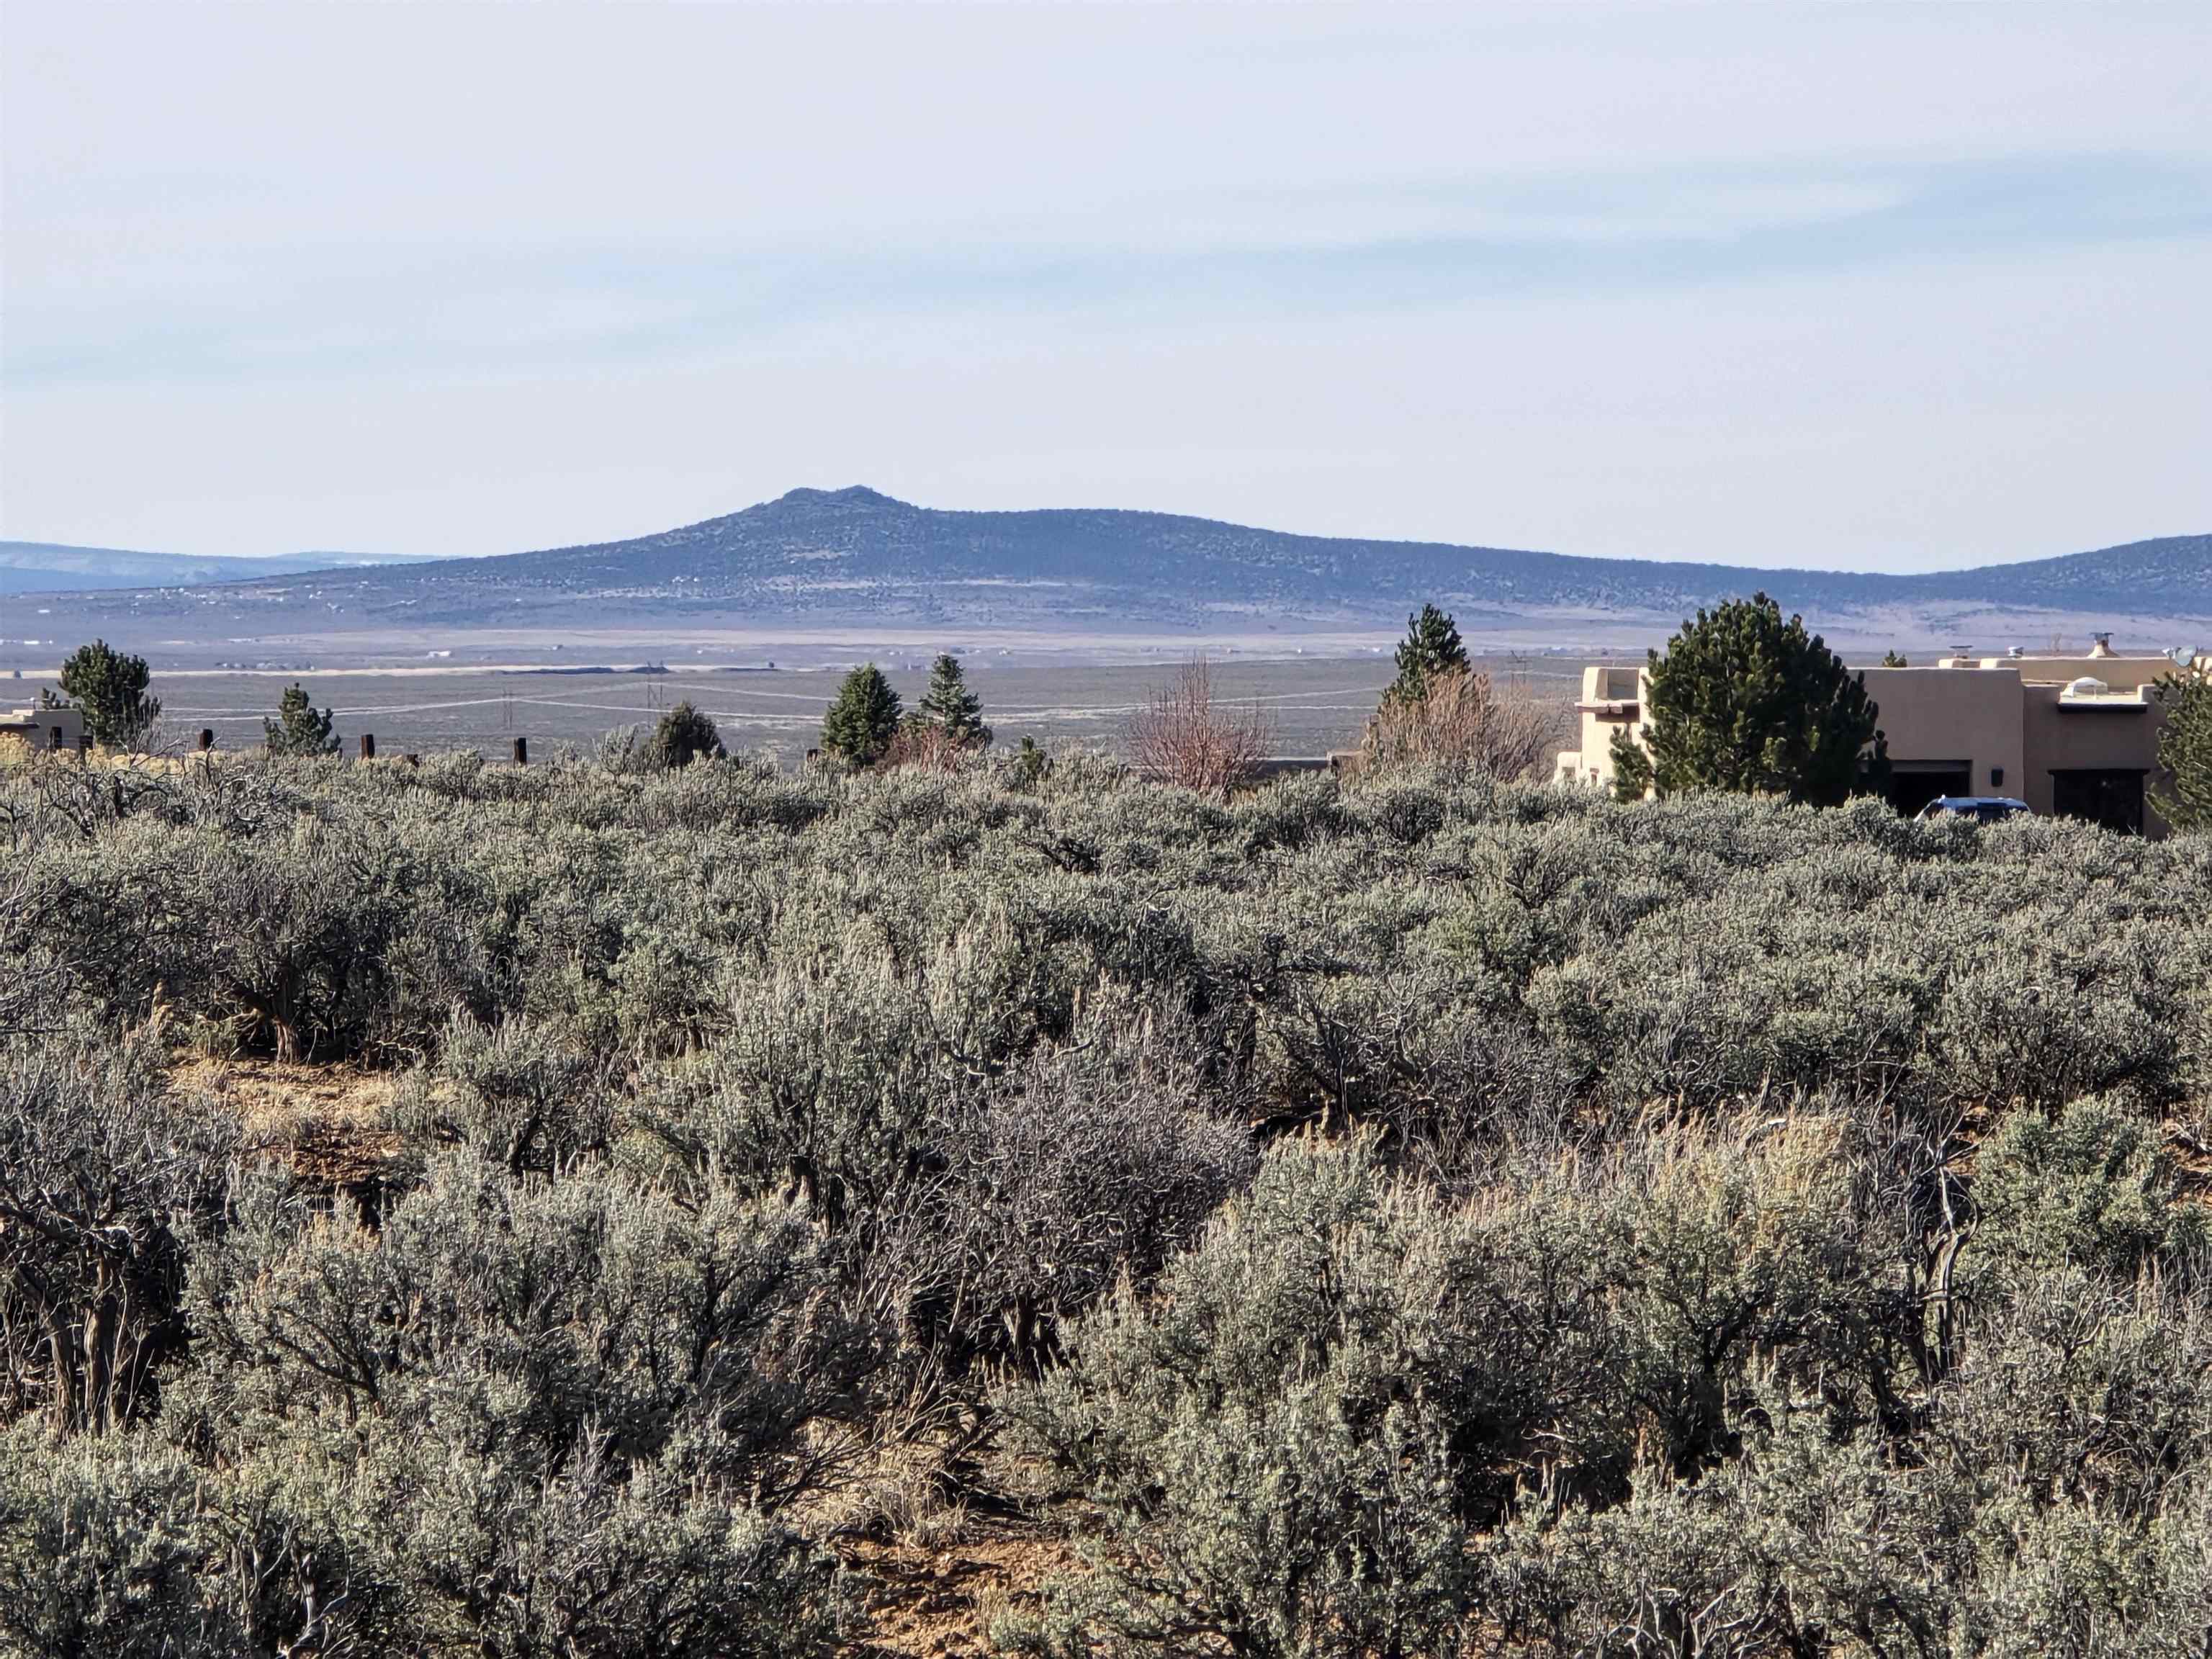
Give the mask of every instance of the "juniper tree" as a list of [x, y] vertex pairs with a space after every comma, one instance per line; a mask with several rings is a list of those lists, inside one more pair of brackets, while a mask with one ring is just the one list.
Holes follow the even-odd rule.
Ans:
[[63, 692], [82, 710], [87, 731], [96, 743], [111, 747], [128, 747], [137, 743], [160, 714], [161, 701], [146, 695], [150, 672], [143, 657], [118, 653], [100, 639], [75, 651], [62, 665], [58, 679]]
[[1795, 803], [1834, 805], [1848, 798], [1860, 775], [1862, 751], [1875, 738], [1878, 708], [1855, 673], [1794, 615], [1785, 623], [1776, 602], [1762, 592], [1698, 612], [1669, 641], [1666, 653], [1650, 652], [1642, 743], [1629, 727], [1616, 732], [1613, 740], [1617, 795], [1633, 800], [1654, 787], [1662, 796], [1697, 789], [1784, 795]]
[[873, 764], [888, 750], [896, 733], [902, 709], [900, 698], [880, 670], [872, 662], [852, 671], [842, 683], [838, 695], [825, 715], [822, 735], [823, 747], [852, 764], [863, 767]]
[[929, 686], [918, 708], [922, 718], [942, 727], [947, 735], [962, 747], [984, 748], [991, 743], [992, 729], [981, 720], [982, 701], [966, 683], [959, 659], [946, 653], [934, 659]]
[[328, 708], [317, 711], [304, 688], [296, 681], [282, 694], [276, 720], [264, 720], [267, 747], [271, 753], [300, 756], [317, 756], [335, 753], [340, 748], [340, 739], [332, 729], [333, 710]]
[[1407, 637], [1396, 647], [1395, 660], [1398, 676], [1384, 696], [1386, 702], [1407, 702], [1420, 697], [1432, 677], [1441, 672], [1468, 670], [1470, 661], [1451, 616], [1426, 603], [1418, 615], [1409, 616]]
[[2158, 791], [2159, 811], [2175, 830], [2212, 831], [2212, 666], [2201, 665], [2161, 678], [2154, 692], [2166, 710], [2166, 723], [2160, 738], [2159, 757], [2172, 779], [2172, 788]]
[[700, 757], [720, 758], [726, 753], [714, 720], [685, 699], [667, 710], [657, 724], [650, 742], [651, 755], [658, 766], [680, 768]]

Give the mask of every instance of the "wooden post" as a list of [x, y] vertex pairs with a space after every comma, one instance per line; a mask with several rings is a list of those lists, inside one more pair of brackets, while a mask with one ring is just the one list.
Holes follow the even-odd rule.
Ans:
[[202, 728], [198, 734], [198, 750], [204, 753], [210, 751], [214, 748], [215, 734], [211, 728]]
[[78, 740], [78, 755], [81, 761], [88, 764], [94, 745], [94, 739], [89, 732], [80, 734]]
[[526, 737], [518, 736], [513, 741], [513, 761], [515, 765], [523, 766], [527, 764], [528, 759], [527, 741]]
[[359, 740], [359, 758], [363, 761], [373, 761], [376, 757], [375, 740], [372, 733], [363, 732]]

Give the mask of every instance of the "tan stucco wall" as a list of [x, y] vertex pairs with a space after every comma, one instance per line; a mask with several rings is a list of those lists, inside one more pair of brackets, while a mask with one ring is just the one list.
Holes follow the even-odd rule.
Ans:
[[35, 750], [44, 751], [51, 747], [50, 732], [58, 727], [62, 733], [62, 747], [73, 752], [84, 729], [82, 710], [66, 705], [58, 708], [27, 708], [0, 713], [0, 727], [4, 727]]
[[1613, 775], [1610, 748], [1613, 734], [1630, 722], [1601, 708], [1599, 705], [1634, 703], [1640, 713], [1645, 671], [1641, 665], [1593, 665], [1585, 668], [1578, 705], [1577, 748], [1559, 753], [1554, 772], [1559, 781], [1610, 787]]
[[2008, 665], [1996, 667], [1870, 668], [1863, 672], [1866, 688], [1878, 708], [1878, 728], [1886, 735], [1891, 763], [1966, 762], [1970, 766], [1973, 793], [2017, 794], [2025, 768], [2022, 681], [2019, 671]]

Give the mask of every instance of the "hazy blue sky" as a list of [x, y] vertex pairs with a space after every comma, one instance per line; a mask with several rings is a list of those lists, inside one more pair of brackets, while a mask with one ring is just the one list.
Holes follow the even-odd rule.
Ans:
[[1143, 506], [1318, 532], [1418, 537], [1599, 554], [1905, 569], [2051, 553], [2212, 526], [2212, 5], [1111, 9], [103, 4], [6, 0], [0, 67], [0, 536], [214, 553], [333, 548], [474, 554], [640, 533], [738, 508], [795, 486], [864, 483], [932, 506]]

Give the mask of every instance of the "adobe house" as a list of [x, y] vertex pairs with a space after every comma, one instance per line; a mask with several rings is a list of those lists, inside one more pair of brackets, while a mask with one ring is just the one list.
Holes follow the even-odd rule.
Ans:
[[56, 708], [23, 707], [0, 716], [0, 737], [14, 737], [36, 751], [64, 751], [74, 755], [79, 750], [84, 728], [82, 710], [66, 705]]
[[[1912, 814], [1940, 795], [2010, 796], [2038, 812], [2082, 817], [2130, 834], [2164, 835], [2149, 786], [2163, 775], [2156, 757], [2163, 713], [2148, 688], [2189, 659], [2187, 652], [2139, 657], [2118, 655], [2100, 635], [2087, 656], [2033, 656], [2016, 649], [2002, 657], [1946, 656], [1924, 667], [1869, 667], [1860, 672], [1877, 708], [1893, 769], [1888, 799], [1901, 814]], [[1558, 756], [1557, 779], [1609, 787], [1613, 774], [1609, 745], [1616, 730], [1644, 731], [1644, 669], [1638, 665], [1594, 665], [1585, 670], [1578, 712], [1580, 748]]]

